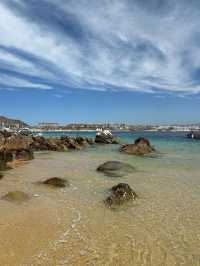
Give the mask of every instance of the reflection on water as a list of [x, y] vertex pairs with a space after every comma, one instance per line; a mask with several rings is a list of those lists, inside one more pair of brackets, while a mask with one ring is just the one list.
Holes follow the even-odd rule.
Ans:
[[[155, 142], [162, 154], [159, 158], [143, 158], [121, 154], [117, 152], [117, 146], [101, 146], [78, 152], [62, 153], [40, 153], [36, 155], [36, 159], [7, 172], [1, 181], [0, 196], [12, 190], [20, 190], [30, 194], [32, 199], [20, 205], [4, 201], [0, 201], [1, 214], [0, 219], [0, 265], [16, 266], [21, 265], [25, 266], [36, 265], [46, 266], [73, 265], [150, 265], [155, 266], [160, 265], [177, 265], [192, 266], [200, 265], [200, 204], [199, 183], [200, 155], [196, 146], [191, 147], [169, 142], [170, 143]], [[139, 198], [132, 206], [113, 211], [105, 207], [103, 201], [108, 194], [108, 188], [120, 182], [126, 182], [137, 192]], [[106, 160], [118, 160], [129, 163], [136, 167], [137, 171], [122, 178], [109, 178], [94, 170]], [[55, 176], [69, 179], [70, 187], [59, 189], [38, 185], [38, 181]]]

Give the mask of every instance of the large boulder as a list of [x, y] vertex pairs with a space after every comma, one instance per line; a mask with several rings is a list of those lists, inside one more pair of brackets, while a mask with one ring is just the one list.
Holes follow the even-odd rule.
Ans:
[[9, 151], [18, 150], [27, 150], [29, 149], [32, 142], [33, 142], [32, 137], [20, 135], [21, 134], [16, 135], [14, 134], [7, 138], [6, 137], [3, 148], [6, 150], [11, 150]]
[[135, 170], [136, 169], [132, 166], [126, 163], [121, 162], [117, 161], [109, 161], [104, 163], [97, 168], [97, 171], [99, 171], [103, 173], [108, 176], [113, 177], [121, 177], [128, 174], [133, 173]]
[[106, 198], [105, 203], [108, 207], [116, 207], [134, 200], [137, 198], [137, 195], [128, 184], [124, 183], [120, 183], [117, 185], [112, 187], [110, 191], [111, 191], [111, 195]]
[[21, 191], [12, 191], [10, 192], [9, 192], [3, 196], [2, 195], [2, 199], [8, 201], [12, 202], [21, 203], [30, 199], [29, 195]]
[[105, 135], [101, 134], [103, 135], [96, 135], [95, 139], [95, 143], [104, 144], [119, 144], [119, 142], [114, 136], [110, 135]]
[[30, 146], [32, 144], [33, 140], [31, 136], [26, 136], [19, 134], [15, 134], [8, 132], [0, 132], [0, 170], [6, 170], [10, 168], [7, 166], [7, 162], [10, 162], [14, 160], [14, 159], [19, 160], [29, 160], [33, 159], [33, 152]]
[[151, 145], [148, 139], [144, 138], [139, 138], [135, 140], [134, 144], [127, 144], [120, 147], [120, 151], [128, 154], [139, 155], [145, 155], [149, 154], [153, 152], [155, 152], [155, 150]]
[[35, 136], [31, 139], [33, 139], [33, 142], [31, 144], [31, 148], [36, 151], [43, 150], [48, 150], [48, 143], [47, 139], [42, 136]]

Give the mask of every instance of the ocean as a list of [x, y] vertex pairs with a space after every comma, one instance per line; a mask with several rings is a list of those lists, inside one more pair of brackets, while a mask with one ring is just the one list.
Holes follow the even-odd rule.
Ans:
[[[115, 132], [114, 134], [119, 137], [122, 143], [132, 143], [139, 136], [148, 138], [157, 151], [157, 156], [140, 157], [119, 153], [119, 145], [98, 145], [87, 148], [81, 151], [67, 152], [39, 152], [35, 154], [35, 159], [6, 172], [5, 177], [1, 180], [0, 193], [2, 195], [11, 190], [18, 190], [26, 192], [31, 196], [31, 200], [20, 205], [13, 204], [5, 201], [0, 201], [1, 216], [0, 221], [0, 265], [28, 265], [54, 266], [67, 265], [97, 265], [119, 266], [123, 265], [166, 266], [196, 266], [200, 265], [200, 141], [187, 139], [185, 133], [145, 132]], [[109, 189], [120, 182], [128, 183], [134, 191], [138, 194], [138, 198], [133, 204], [115, 209], [110, 209], [105, 206], [104, 200], [109, 194]], [[135, 171], [123, 177], [108, 177], [96, 171], [98, 165], [110, 160], [116, 160], [128, 163], [135, 167]], [[54, 189], [39, 185], [38, 181], [55, 176], [65, 178], [69, 181], [70, 186], [62, 189]], [[47, 133], [43, 136], [53, 137], [65, 134], [69, 135], [94, 137], [94, 132], [62, 132], [57, 133]]]

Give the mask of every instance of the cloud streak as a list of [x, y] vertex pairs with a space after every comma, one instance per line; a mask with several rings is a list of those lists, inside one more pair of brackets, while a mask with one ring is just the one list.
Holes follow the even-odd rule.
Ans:
[[94, 1], [90, 0], [64, 1], [43, 0], [38, 2], [33, 0], [2, 0], [0, 4], [0, 88], [15, 88], [54, 89], [58, 91], [70, 89], [87, 89], [104, 91], [108, 90], [117, 91], [125, 90], [155, 93], [160, 91], [187, 94], [200, 93], [200, 47], [200, 3], [196, 0], [187, 1], [163, 0], [133, 0], [111, 0]]

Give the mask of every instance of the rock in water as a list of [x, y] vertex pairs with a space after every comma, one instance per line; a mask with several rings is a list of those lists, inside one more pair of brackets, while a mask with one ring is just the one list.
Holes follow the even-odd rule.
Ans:
[[119, 144], [119, 142], [114, 136], [110, 135], [97, 135], [95, 139], [96, 144], [97, 143], [104, 144]]
[[43, 184], [55, 187], [61, 187], [59, 188], [69, 186], [69, 184], [67, 180], [61, 178], [55, 177], [51, 178], [50, 178], [46, 180], [43, 182], [42, 182]]
[[1, 180], [4, 176], [1, 172], [0, 174], [0, 178]]
[[135, 168], [132, 166], [126, 163], [121, 162], [117, 161], [109, 161], [104, 163], [97, 168], [97, 171], [103, 172], [106, 175], [112, 177], [121, 177], [125, 175], [129, 174], [135, 171]]
[[137, 195], [128, 184], [124, 183], [120, 183], [117, 185], [112, 187], [111, 190], [111, 194], [105, 201], [105, 202], [108, 207], [112, 207], [119, 206], [132, 200], [132, 201], [136, 199], [137, 197]]
[[128, 154], [139, 155], [146, 155], [150, 153], [155, 152], [155, 149], [151, 146], [150, 141], [144, 138], [139, 138], [135, 140], [134, 144], [130, 144], [124, 145], [121, 147], [120, 146], [120, 151]]
[[29, 195], [21, 191], [13, 191], [9, 192], [1, 198], [4, 200], [6, 200], [12, 202], [21, 203], [30, 199]]

